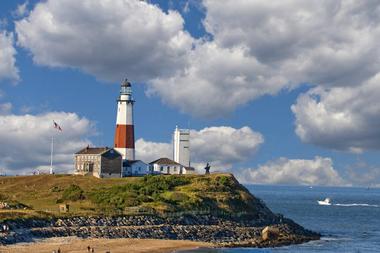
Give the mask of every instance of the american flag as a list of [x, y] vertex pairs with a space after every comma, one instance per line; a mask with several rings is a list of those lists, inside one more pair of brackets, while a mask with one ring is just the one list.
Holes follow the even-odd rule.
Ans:
[[62, 127], [61, 129], [60, 125], [58, 125], [54, 120], [53, 123], [53, 127], [59, 131], [62, 131]]

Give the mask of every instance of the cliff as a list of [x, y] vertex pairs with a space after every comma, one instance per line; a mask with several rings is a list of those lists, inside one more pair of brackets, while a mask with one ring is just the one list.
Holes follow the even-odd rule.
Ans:
[[[0, 223], [8, 225], [12, 232], [0, 238], [0, 243], [6, 244], [40, 238], [75, 235], [81, 237], [137, 238], [182, 239], [211, 242], [220, 246], [272, 246], [303, 242], [320, 238], [319, 234], [306, 230], [292, 221], [270, 211], [262, 201], [254, 196], [230, 174], [211, 174], [213, 175], [159, 176], [148, 176], [137, 178], [109, 179], [99, 179], [91, 177], [60, 175], [50, 175], [0, 178], [0, 202], [7, 203], [8, 207], [0, 210]], [[69, 212], [60, 212], [58, 208], [62, 204], [69, 205]]]

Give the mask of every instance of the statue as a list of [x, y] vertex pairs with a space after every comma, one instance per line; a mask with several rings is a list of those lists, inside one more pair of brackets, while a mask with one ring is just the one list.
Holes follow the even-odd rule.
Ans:
[[209, 163], [208, 162], [205, 168], [204, 168], [206, 172], [204, 173], [207, 175], [211, 174], [210, 173], [210, 169], [211, 167]]

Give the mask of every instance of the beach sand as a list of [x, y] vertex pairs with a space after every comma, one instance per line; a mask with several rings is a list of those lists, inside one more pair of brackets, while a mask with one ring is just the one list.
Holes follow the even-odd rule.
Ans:
[[175, 240], [165, 240], [143, 239], [82, 239], [75, 237], [64, 237], [60, 238], [52, 238], [32, 243], [26, 243], [4, 246], [0, 246], [0, 253], [51, 253], [59, 248], [61, 249], [61, 253], [86, 253], [88, 246], [93, 247], [96, 253], [104, 253], [108, 251], [112, 253], [137, 253], [144, 252], [165, 253], [172, 252], [176, 250], [181, 250], [192, 249], [200, 247], [212, 247], [212, 244], [199, 242]]

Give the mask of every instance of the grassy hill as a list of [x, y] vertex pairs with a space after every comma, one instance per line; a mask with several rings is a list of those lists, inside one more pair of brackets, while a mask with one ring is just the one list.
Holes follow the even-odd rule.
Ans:
[[[89, 215], [125, 215], [142, 213], [146, 214], [169, 215], [188, 213], [211, 213], [215, 215], [241, 215], [253, 218], [267, 217], [273, 215], [261, 201], [257, 199], [230, 174], [213, 174], [209, 175], [182, 175], [133, 177], [116, 179], [100, 179], [93, 177], [88, 177], [69, 175], [48, 175], [28, 176], [6, 177], [0, 178], [0, 201], [9, 204], [9, 209], [0, 209], [0, 220], [19, 217], [49, 217]], [[70, 204], [70, 211], [66, 213], [60, 213], [58, 208], [61, 203]]]

